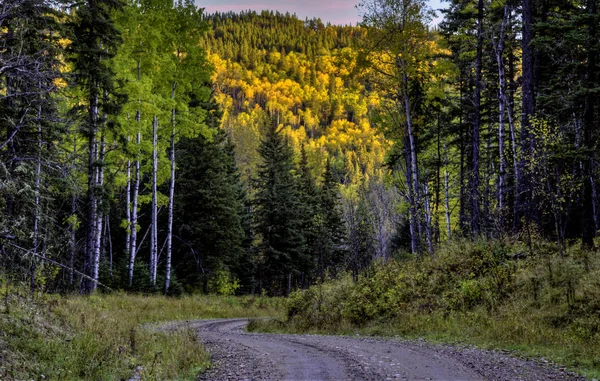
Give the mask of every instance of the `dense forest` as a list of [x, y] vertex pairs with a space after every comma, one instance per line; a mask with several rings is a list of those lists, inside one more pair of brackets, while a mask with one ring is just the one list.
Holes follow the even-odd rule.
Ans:
[[509, 237], [531, 246], [536, 239], [555, 243], [561, 253], [574, 242], [592, 250], [600, 216], [599, 174], [597, 148], [600, 117], [600, 21], [597, 0], [450, 1], [441, 25], [430, 26], [432, 13], [423, 0], [366, 0], [357, 6], [364, 20], [359, 27], [338, 26], [269, 11], [205, 14], [190, 1], [132, 0], [59, 1], [41, 0], [4, 0], [0, 14], [0, 269], [3, 280], [28, 284], [32, 291], [93, 293], [97, 288], [152, 292], [261, 293], [280, 296], [348, 271], [356, 278], [373, 263], [394, 258], [435, 256], [439, 246], [458, 238], [494, 240]]

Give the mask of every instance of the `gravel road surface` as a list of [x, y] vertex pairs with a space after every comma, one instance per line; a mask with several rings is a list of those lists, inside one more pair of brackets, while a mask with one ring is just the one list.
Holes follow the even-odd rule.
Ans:
[[549, 363], [513, 357], [506, 353], [445, 345], [436, 345], [421, 341], [402, 341], [383, 339], [339, 336], [264, 334], [243, 332], [248, 319], [221, 319], [171, 323], [171, 329], [184, 325], [197, 330], [200, 338], [212, 356], [213, 367], [199, 376], [198, 380], [324, 380], [542, 380], [583, 380], [585, 379]]

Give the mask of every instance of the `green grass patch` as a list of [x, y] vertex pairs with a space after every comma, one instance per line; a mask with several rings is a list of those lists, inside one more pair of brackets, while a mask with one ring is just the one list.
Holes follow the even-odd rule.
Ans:
[[4, 288], [0, 311], [0, 379], [107, 380], [130, 379], [137, 371], [144, 380], [192, 380], [209, 365], [209, 359], [193, 330], [183, 329], [167, 332], [144, 327], [145, 324], [177, 320], [244, 317], [281, 316], [281, 300], [257, 297], [189, 296], [175, 298], [171, 297], [132, 295], [121, 293], [103, 295], [60, 297], [51, 295], [21, 296], [14, 290], [7, 292]]
[[439, 250], [434, 258], [415, 258], [376, 265], [356, 280], [347, 275], [293, 294], [287, 300], [287, 318], [279, 320], [256, 320], [250, 325], [251, 330], [275, 332], [354, 334], [368, 335], [397, 336], [408, 339], [423, 338], [434, 342], [473, 345], [484, 348], [505, 349], [526, 357], [541, 357], [565, 366], [590, 378], [600, 379], [600, 259], [597, 253], [585, 252], [573, 247], [561, 256], [552, 244], [545, 242], [538, 243], [531, 251], [522, 245], [507, 242], [487, 241], [476, 242], [460, 241], [447, 244]]

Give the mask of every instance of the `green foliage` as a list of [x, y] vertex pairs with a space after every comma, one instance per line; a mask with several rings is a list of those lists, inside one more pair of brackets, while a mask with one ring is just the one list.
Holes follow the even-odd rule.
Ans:
[[278, 129], [277, 125], [274, 120], [259, 150], [263, 160], [255, 184], [258, 190], [254, 200], [256, 232], [259, 236], [260, 276], [263, 289], [272, 294], [279, 295], [287, 293], [290, 286], [297, 287], [302, 278], [302, 272], [311, 263], [305, 252], [305, 239], [301, 220], [297, 212], [302, 206], [299, 199], [300, 193], [298, 183], [293, 174], [294, 167], [291, 149]]
[[[239, 286], [249, 289], [252, 285], [248, 276], [252, 269], [244, 266], [248, 265], [249, 248], [245, 239], [244, 219], [247, 212], [245, 202], [245, 190], [240, 181], [233, 154], [233, 148], [223, 130], [217, 130], [213, 139], [209, 140], [201, 136], [191, 139], [182, 139], [176, 147], [180, 162], [175, 208], [175, 226], [179, 226], [175, 246], [175, 253], [173, 261], [175, 272], [188, 289], [205, 289], [204, 283], [214, 276], [219, 279], [219, 271], [229, 271], [241, 282]], [[218, 288], [210, 291], [221, 293]]]
[[215, 273], [211, 279], [209, 286], [209, 290], [213, 290], [217, 295], [230, 296], [234, 295], [238, 291], [240, 287], [239, 280], [233, 275], [227, 271], [222, 269], [218, 269]]
[[354, 332], [359, 329], [364, 332], [420, 336], [490, 345], [502, 348], [520, 346], [531, 352], [566, 363], [584, 372], [595, 374], [600, 371], [597, 342], [600, 338], [598, 313], [600, 309], [600, 263], [597, 257], [574, 247], [561, 256], [556, 245], [539, 243], [532, 254], [525, 254], [522, 245], [496, 241], [471, 243], [463, 240], [444, 245], [433, 258], [415, 258], [384, 264], [378, 264], [355, 280], [348, 275], [321, 283], [304, 290], [293, 293], [288, 299], [286, 321], [278, 327], [296, 332]]

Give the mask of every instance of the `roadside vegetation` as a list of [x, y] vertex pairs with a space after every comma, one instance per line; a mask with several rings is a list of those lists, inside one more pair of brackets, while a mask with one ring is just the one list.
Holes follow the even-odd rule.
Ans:
[[305, 290], [293, 293], [287, 301], [287, 316], [284, 320], [255, 321], [250, 325], [253, 330], [307, 333], [361, 334], [391, 336], [411, 339], [422, 338], [436, 342], [470, 344], [486, 348], [512, 350], [519, 355], [540, 357], [569, 367], [589, 377], [599, 378], [600, 371], [600, 260], [594, 253], [581, 250], [574, 246], [561, 255], [555, 245], [543, 241], [533, 242], [531, 246], [507, 241], [487, 241], [471, 242], [462, 240], [444, 244], [434, 256], [399, 258], [386, 264], [377, 264], [356, 279], [349, 275], [333, 280], [329, 280]]
[[209, 365], [209, 358], [193, 330], [183, 329], [168, 332], [150, 329], [144, 324], [167, 321], [209, 318], [280, 316], [280, 300], [260, 297], [203, 296], [189, 296], [176, 298], [118, 293], [107, 295], [61, 297], [57, 295], [37, 295], [33, 298], [27, 294], [20, 294], [21, 290], [11, 289], [4, 283], [1, 289], [3, 298], [0, 308], [0, 380], [45, 380], [110, 380], [129, 379], [137, 373], [144, 380], [192, 380]]

